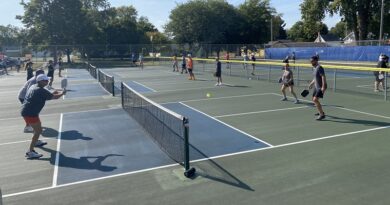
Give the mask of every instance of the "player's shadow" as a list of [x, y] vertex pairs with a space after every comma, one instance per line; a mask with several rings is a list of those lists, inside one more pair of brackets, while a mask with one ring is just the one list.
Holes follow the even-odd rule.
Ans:
[[[81, 133], [76, 130], [71, 130], [67, 131], [61, 132], [61, 140], [92, 140], [93, 138], [85, 136]], [[42, 134], [42, 136], [50, 138], [57, 138], [59, 135], [58, 131], [54, 129], [46, 127], [44, 127]]]
[[[102, 162], [109, 157], [118, 157], [123, 156], [125, 155], [115, 154], [108, 154], [101, 156], [85, 156], [78, 158], [69, 157], [65, 155], [60, 152], [58, 152], [59, 156], [59, 162], [58, 166], [61, 167], [66, 167], [78, 169], [91, 170], [96, 170], [104, 172], [111, 172], [117, 169], [117, 167], [115, 166], [102, 165]], [[51, 165], [55, 165], [56, 154], [57, 152], [56, 151], [46, 147], [39, 147], [44, 151], [50, 153], [50, 157], [45, 158], [43, 157], [38, 160], [49, 161]]]
[[[239, 179], [232, 174], [212, 159], [208, 159], [208, 160], [198, 164], [197, 165], [198, 170], [196, 172], [195, 178], [198, 176], [215, 181], [226, 184], [243, 189], [251, 191], [256, 191], [250, 187], [250, 186]], [[191, 155], [192, 155], [197, 158], [209, 158], [207, 155], [200, 150], [195, 147], [191, 145], [190, 144], [191, 151]]]
[[335, 116], [330, 115], [326, 115], [326, 118], [322, 121], [330, 121], [340, 123], [357, 124], [368, 126], [380, 126], [378, 127], [386, 126], [390, 126], [390, 122], [377, 121], [371, 120], [365, 120], [348, 118]]

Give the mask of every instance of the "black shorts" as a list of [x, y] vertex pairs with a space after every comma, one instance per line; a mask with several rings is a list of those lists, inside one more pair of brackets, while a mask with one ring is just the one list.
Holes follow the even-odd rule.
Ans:
[[50, 72], [46, 75], [49, 77], [54, 80], [54, 73]]
[[216, 72], [215, 75], [215, 77], [221, 77], [221, 72]]
[[323, 98], [323, 93], [321, 89], [313, 89], [313, 95], [311, 96], [319, 98]]
[[182, 64], [182, 69], [186, 69], [186, 64]]
[[283, 85], [287, 87], [294, 86], [294, 81], [292, 80], [291, 82], [287, 83], [283, 83]]

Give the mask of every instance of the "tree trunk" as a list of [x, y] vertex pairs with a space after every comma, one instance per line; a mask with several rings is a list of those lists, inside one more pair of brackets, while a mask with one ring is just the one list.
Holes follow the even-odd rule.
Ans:
[[371, 2], [370, 0], [366, 0], [364, 1], [359, 1], [357, 10], [358, 14], [359, 35], [359, 40], [365, 40], [367, 39], [368, 29], [370, 14], [370, 6]]

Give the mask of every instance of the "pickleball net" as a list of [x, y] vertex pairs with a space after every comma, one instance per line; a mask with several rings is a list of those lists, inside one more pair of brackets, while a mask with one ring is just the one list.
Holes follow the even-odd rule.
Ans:
[[115, 96], [115, 84], [114, 77], [104, 72], [100, 69], [98, 69], [98, 80], [99, 82], [105, 90], [109, 92], [114, 96]]
[[178, 163], [184, 166], [185, 170], [184, 176], [188, 177], [192, 177], [195, 172], [195, 168], [190, 168], [189, 155], [189, 122], [187, 118], [176, 113], [158, 104], [138, 93], [126, 84], [122, 82], [121, 85], [122, 107], [130, 116], [138, 122], [159, 146], [168, 156]]

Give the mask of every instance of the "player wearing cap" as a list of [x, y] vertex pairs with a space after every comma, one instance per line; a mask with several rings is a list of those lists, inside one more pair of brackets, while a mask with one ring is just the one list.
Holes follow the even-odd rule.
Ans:
[[[325, 118], [325, 114], [319, 101], [320, 98], [323, 98], [325, 92], [327, 88], [327, 85], [325, 73], [323, 68], [318, 62], [319, 58], [316, 55], [311, 57], [311, 63], [314, 69], [313, 74], [313, 79], [311, 83], [309, 85], [309, 89], [313, 88], [313, 96], [312, 100], [316, 107], [318, 111], [319, 112], [315, 115], [319, 115], [318, 116], [316, 120], [322, 120]], [[313, 87], [314, 84], [314, 89]]]
[[[29, 79], [23, 86], [20, 90], [18, 94], [18, 98], [21, 104], [23, 104], [26, 94], [29, 88], [33, 85], [37, 83], [36, 78], [38, 75], [43, 74], [44, 74], [44, 70], [40, 69], [38, 69], [35, 73], [35, 77]], [[33, 128], [26, 123], [26, 125], [24, 129], [24, 132], [33, 132]]]
[[22, 106], [21, 113], [22, 117], [24, 118], [25, 122], [33, 128], [33, 135], [31, 143], [29, 149], [26, 153], [26, 157], [30, 159], [39, 158], [43, 156], [42, 154], [38, 154], [34, 149], [35, 146], [42, 146], [47, 144], [46, 142], [39, 140], [39, 137], [42, 132], [42, 128], [41, 123], [39, 116], [40, 112], [44, 106], [47, 100], [58, 99], [66, 93], [66, 90], [62, 91], [63, 92], [55, 91], [52, 93], [43, 87], [48, 86], [49, 78], [45, 74], [41, 74], [36, 77], [37, 83], [29, 88], [26, 95]]

